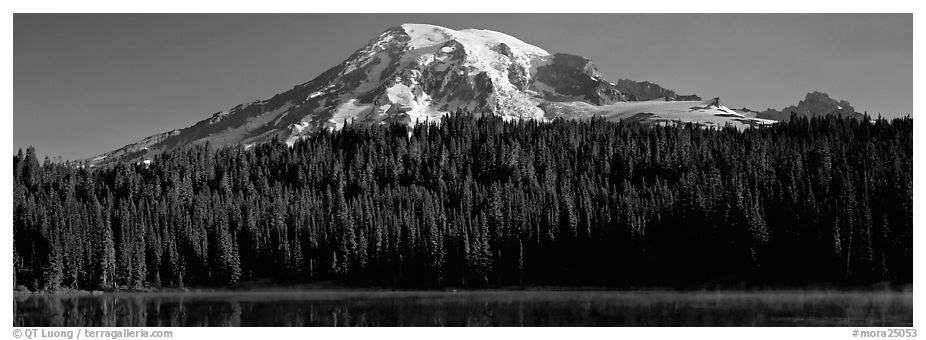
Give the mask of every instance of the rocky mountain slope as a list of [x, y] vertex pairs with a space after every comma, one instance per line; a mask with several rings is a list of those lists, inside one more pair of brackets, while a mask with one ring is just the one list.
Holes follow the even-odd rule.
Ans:
[[665, 123], [692, 122], [716, 126], [730, 125], [742, 128], [753, 125], [772, 124], [772, 120], [745, 116], [727, 108], [715, 99], [704, 101], [696, 95], [681, 95], [652, 83], [621, 79], [615, 83], [607, 80], [589, 59], [575, 55], [549, 52], [502, 33], [477, 29], [454, 30], [434, 25], [406, 24], [385, 31], [337, 65], [313, 79], [267, 99], [239, 105], [218, 113], [189, 127], [154, 135], [91, 159], [93, 164], [122, 160], [139, 161], [179, 146], [208, 143], [212, 146], [239, 145], [247, 146], [277, 137], [291, 143], [319, 129], [339, 129], [349, 122], [374, 124], [397, 122], [411, 125], [423, 122], [438, 122], [442, 116], [458, 111], [499, 116], [505, 119], [551, 120], [556, 118], [579, 119], [601, 116], [611, 119], [631, 119]]
[[757, 118], [767, 119], [779, 121], [788, 121], [793, 113], [799, 116], [811, 117], [830, 114], [856, 117], [861, 118], [862, 114], [858, 113], [847, 101], [831, 98], [828, 94], [817, 91], [814, 91], [807, 94], [804, 100], [799, 101], [797, 105], [793, 105], [786, 107], [779, 111], [770, 108], [757, 114]]

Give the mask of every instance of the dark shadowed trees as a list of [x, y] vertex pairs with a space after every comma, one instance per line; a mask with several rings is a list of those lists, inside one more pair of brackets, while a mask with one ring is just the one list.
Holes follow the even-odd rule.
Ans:
[[39, 162], [32, 148], [14, 155], [14, 284], [39, 289], [205, 285], [232, 286], [241, 281], [267, 278], [288, 282], [339, 280], [349, 284], [416, 287], [524, 285], [689, 286], [744, 283], [766, 285], [912, 283], [912, 119], [876, 120], [827, 116], [795, 119], [769, 127], [738, 131], [732, 128], [708, 129], [691, 125], [661, 126], [603, 121], [505, 122], [496, 118], [477, 118], [461, 113], [444, 119], [440, 125], [348, 125], [339, 132], [320, 132], [290, 146], [278, 141], [243, 149], [193, 146], [157, 155], [150, 164], [122, 164], [90, 169], [83, 164]]

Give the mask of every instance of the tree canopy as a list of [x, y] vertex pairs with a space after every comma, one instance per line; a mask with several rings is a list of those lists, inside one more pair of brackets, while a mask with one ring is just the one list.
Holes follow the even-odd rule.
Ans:
[[319, 132], [290, 146], [278, 141], [247, 147], [192, 146], [160, 154], [148, 164], [119, 163], [101, 168], [39, 160], [31, 148], [14, 156], [14, 285], [36, 290], [69, 288], [90, 289], [178, 286], [233, 286], [244, 280], [268, 278], [282, 282], [338, 281], [354, 285], [413, 287], [534, 285], [590, 285], [620, 287], [725, 285], [730, 284], [785, 285], [912, 283], [912, 119], [795, 118], [773, 126], [739, 131], [732, 128], [708, 129], [692, 125], [660, 126], [599, 120], [544, 123], [455, 114], [434, 125], [346, 125], [341, 131]]

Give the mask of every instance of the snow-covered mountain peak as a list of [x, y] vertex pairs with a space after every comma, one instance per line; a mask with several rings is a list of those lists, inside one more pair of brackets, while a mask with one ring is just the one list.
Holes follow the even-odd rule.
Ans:
[[751, 118], [730, 116], [720, 104], [702, 110], [695, 107], [706, 106], [697, 95], [682, 96], [653, 83], [621, 79], [615, 83], [607, 80], [589, 59], [576, 55], [561, 53], [554, 54], [504, 33], [481, 29], [456, 30], [428, 24], [404, 24], [383, 31], [339, 64], [309, 81], [270, 98], [236, 106], [217, 113], [187, 128], [155, 135], [94, 158], [94, 162], [147, 159], [163, 151], [182, 146], [208, 144], [215, 147], [231, 145], [251, 145], [276, 138], [292, 143], [319, 130], [336, 130], [351, 122], [369, 124], [398, 123], [412, 125], [423, 122], [439, 122], [442, 116], [458, 111], [494, 115], [511, 120], [523, 119], [546, 120], [557, 118], [581, 119], [596, 116], [614, 119], [702, 121], [718, 124], [725, 119], [735, 126], [755, 125]]
[[409, 38], [409, 46], [414, 49], [429, 47], [434, 45], [441, 44], [453, 38], [451, 34], [452, 30], [439, 26], [424, 24], [411, 24], [407, 23], [400, 26], [400, 27]]
[[407, 23], [399, 26], [410, 38], [409, 46], [414, 49], [425, 48], [445, 43], [449, 40], [457, 40], [462, 44], [474, 48], [487, 48], [494, 51], [500, 44], [504, 44], [517, 53], [532, 57], [550, 56], [550, 53], [541, 48], [524, 42], [507, 34], [489, 30], [471, 28], [460, 30], [455, 30], [439, 26], [427, 24], [415, 24]]

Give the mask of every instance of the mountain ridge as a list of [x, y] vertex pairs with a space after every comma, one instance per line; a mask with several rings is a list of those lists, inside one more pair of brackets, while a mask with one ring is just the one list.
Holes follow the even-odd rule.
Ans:
[[780, 121], [789, 120], [792, 113], [796, 114], [803, 117], [811, 117], [830, 114], [841, 116], [847, 116], [855, 118], [862, 118], [863, 114], [857, 112], [853, 106], [846, 100], [838, 100], [823, 92], [815, 90], [807, 93], [804, 99], [799, 101], [797, 105], [791, 105], [779, 110], [769, 108], [757, 114], [757, 118], [770, 119]]
[[682, 95], [654, 83], [621, 78], [616, 83], [608, 81], [589, 58], [565, 53], [552, 53], [503, 33], [480, 29], [454, 30], [439, 26], [423, 24], [404, 24], [385, 30], [342, 62], [309, 81], [265, 99], [237, 105], [228, 110], [218, 112], [188, 127], [153, 135], [90, 159], [92, 165], [121, 160], [139, 161], [183, 145], [248, 146], [275, 138], [284, 139], [289, 145], [315, 131], [340, 129], [346, 122], [377, 124], [398, 123], [413, 125], [420, 122], [437, 122], [447, 113], [459, 111], [497, 115], [507, 120], [528, 119], [544, 121], [560, 118], [579, 119], [601, 116], [615, 120], [629, 118], [658, 123], [693, 122], [710, 126], [732, 125], [741, 128], [774, 123], [772, 120], [743, 116], [715, 101], [705, 101], [695, 95]]

